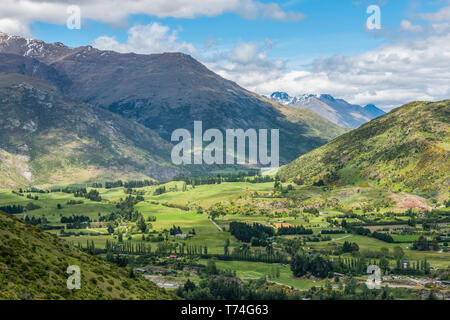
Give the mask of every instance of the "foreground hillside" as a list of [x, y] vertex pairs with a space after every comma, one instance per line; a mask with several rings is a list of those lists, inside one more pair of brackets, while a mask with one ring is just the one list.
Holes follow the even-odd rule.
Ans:
[[[128, 270], [117, 267], [84, 253], [56, 236], [43, 231], [39, 228], [25, 223], [17, 218], [0, 212], [0, 299], [170, 299], [172, 296], [140, 276], [129, 277]], [[79, 265], [81, 273], [81, 290], [69, 290], [66, 285], [67, 277], [66, 270], [69, 265]]]
[[62, 94], [53, 86], [45, 81], [16, 74], [0, 74], [0, 114], [0, 186], [21, 186], [30, 184], [84, 182], [94, 179], [113, 179], [117, 178], [140, 179], [166, 179], [179, 171], [170, 164], [170, 145], [151, 130], [131, 120], [126, 119], [108, 111], [78, 102]]
[[343, 184], [354, 183], [368, 178], [382, 186], [390, 188], [394, 191], [412, 191], [442, 195], [448, 194], [450, 165], [450, 140], [449, 136], [450, 100], [433, 103], [427, 102], [412, 102], [364, 125], [299, 158], [290, 164], [280, 169], [280, 175], [285, 178], [308, 184], [322, 182], [326, 184]]

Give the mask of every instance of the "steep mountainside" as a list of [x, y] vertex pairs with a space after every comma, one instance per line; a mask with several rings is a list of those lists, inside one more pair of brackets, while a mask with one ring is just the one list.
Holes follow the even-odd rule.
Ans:
[[342, 99], [336, 99], [330, 95], [326, 94], [317, 95], [311, 94], [293, 97], [284, 92], [273, 92], [270, 97], [271, 99], [284, 105], [291, 106], [302, 109], [308, 109], [314, 112], [332, 122], [346, 128], [355, 128], [375, 118], [386, 113], [372, 104], [362, 107], [358, 105], [352, 105]]
[[0, 32], [0, 52], [35, 58], [47, 64], [51, 63], [67, 55], [83, 49], [85, 47], [75, 48], [70, 48], [59, 42], [48, 44], [40, 40], [34, 39], [28, 39], [18, 36], [10, 36], [4, 33]]
[[49, 81], [62, 91], [70, 87], [71, 82], [69, 78], [65, 75], [60, 73], [52, 67], [36, 59], [28, 57], [16, 55], [17, 54], [0, 54], [0, 72], [5, 73], [16, 73], [31, 77]]
[[412, 102], [366, 124], [301, 157], [288, 165], [280, 168], [280, 175], [285, 178], [308, 184], [320, 182], [327, 184], [341, 184], [354, 183], [363, 179], [369, 179], [382, 186], [390, 188], [396, 191], [413, 191], [439, 195], [447, 198], [450, 182], [450, 124], [450, 100], [440, 102]]
[[[47, 44], [40, 41], [0, 35], [0, 52], [12, 53], [30, 58], [34, 58], [46, 64], [67, 80], [58, 84], [54, 82], [61, 90], [75, 98], [111, 111], [138, 122], [155, 131], [164, 139], [169, 140], [173, 130], [180, 128], [192, 129], [194, 120], [202, 120], [204, 130], [209, 128], [228, 129], [233, 128], [280, 129], [280, 158], [285, 163], [345, 132], [338, 126], [329, 122], [326, 132], [310, 131], [311, 127], [322, 126], [323, 120], [305, 113], [305, 121], [298, 121], [302, 116], [300, 112], [294, 121], [287, 116], [285, 110], [272, 101], [263, 98], [242, 88], [235, 83], [222, 78], [188, 55], [180, 53], [171, 53], [144, 55], [131, 53], [127, 54], [98, 50], [89, 46], [77, 48], [67, 48], [59, 43]], [[313, 123], [317, 118], [320, 123]]]
[[[54, 235], [43, 231], [39, 228], [25, 223], [16, 217], [0, 212], [0, 300], [9, 299], [114, 299], [172, 299], [174, 296], [157, 287], [151, 282], [138, 275], [130, 278], [128, 271], [86, 254]], [[66, 283], [69, 276], [66, 272], [69, 265], [76, 265], [80, 267], [81, 279], [81, 289], [69, 290]]]
[[55, 87], [45, 81], [16, 74], [0, 74], [0, 150], [0, 181], [2, 186], [14, 186], [28, 184], [85, 182], [119, 178], [138, 179], [150, 178], [165, 179], [179, 172], [170, 162], [171, 145], [162, 139], [153, 131], [131, 120], [126, 119], [106, 110], [78, 102], [61, 94]]
[[370, 115], [372, 119], [379, 117], [385, 114], [386, 113], [382, 110], [378, 108], [374, 105], [373, 104], [369, 104], [365, 106], [364, 109]]

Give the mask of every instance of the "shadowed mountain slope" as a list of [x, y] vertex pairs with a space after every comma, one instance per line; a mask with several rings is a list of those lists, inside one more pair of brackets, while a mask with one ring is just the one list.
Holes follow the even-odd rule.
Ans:
[[61, 183], [83, 182], [117, 178], [138, 179], [165, 179], [179, 172], [170, 162], [171, 145], [159, 137], [156, 133], [132, 120], [127, 119], [103, 109], [90, 106], [63, 95], [52, 85], [46, 81], [15, 74], [0, 74], [0, 114], [0, 175], [3, 186], [14, 186], [26, 184]]

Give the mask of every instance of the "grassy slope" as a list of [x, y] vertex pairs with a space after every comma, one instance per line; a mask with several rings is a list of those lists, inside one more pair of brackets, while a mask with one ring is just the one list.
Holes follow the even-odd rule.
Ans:
[[[138, 275], [134, 278], [129, 278], [127, 270], [109, 264], [82, 252], [56, 236], [42, 231], [36, 227], [24, 223], [13, 216], [0, 213], [0, 299], [169, 299], [174, 297]], [[79, 265], [81, 272], [81, 290], [69, 290], [66, 286], [67, 277], [66, 270], [69, 265]]]
[[381, 186], [390, 188], [396, 191], [411, 191], [438, 194], [445, 198], [448, 194], [450, 163], [449, 159], [450, 151], [449, 125], [450, 113], [450, 100], [434, 103], [424, 102], [412, 102], [364, 125], [299, 158], [290, 164], [280, 169], [280, 176], [290, 179], [300, 178], [305, 183], [312, 183], [321, 179], [328, 183], [338, 183], [343, 184], [358, 183], [365, 179], [374, 181]]

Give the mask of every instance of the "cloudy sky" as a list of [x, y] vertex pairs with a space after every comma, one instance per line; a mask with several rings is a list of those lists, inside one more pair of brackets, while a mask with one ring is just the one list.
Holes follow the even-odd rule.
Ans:
[[[2, 0], [0, 10], [0, 31], [54, 42], [59, 41], [71, 46], [91, 44], [97, 48], [114, 50], [122, 52], [153, 53], [180, 51], [190, 54], [216, 72], [250, 90], [267, 95], [274, 91], [285, 91], [292, 95], [308, 93], [328, 93], [356, 104], [373, 103], [387, 110], [413, 100], [438, 100], [450, 98], [450, 0], [255, 0], [73, 0]], [[69, 5], [77, 5], [81, 10], [81, 29], [69, 29], [66, 24], [70, 14], [67, 10]], [[378, 5], [381, 13], [381, 29], [368, 29], [366, 21], [372, 15], [367, 13], [369, 5]]]

